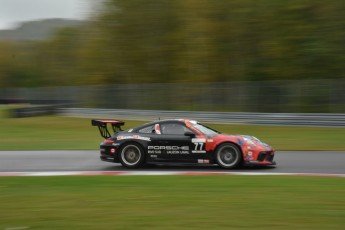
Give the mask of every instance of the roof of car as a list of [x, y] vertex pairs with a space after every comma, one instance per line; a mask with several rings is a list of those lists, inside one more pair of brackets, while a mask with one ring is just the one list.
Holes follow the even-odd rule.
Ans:
[[157, 120], [147, 123], [144, 124], [136, 127], [133, 129], [137, 130], [143, 127], [156, 124], [159, 123], [177, 122], [184, 123], [189, 120], [187, 119], [164, 119], [162, 120]]

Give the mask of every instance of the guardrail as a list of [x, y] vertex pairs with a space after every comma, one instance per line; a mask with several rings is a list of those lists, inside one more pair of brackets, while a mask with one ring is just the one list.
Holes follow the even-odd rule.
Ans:
[[345, 127], [345, 114], [325, 114], [317, 113], [319, 114], [295, 113], [253, 113], [231, 112], [204, 112], [182, 111], [147, 110], [135, 110], [113, 109], [102, 109], [80, 108], [66, 108], [62, 109], [59, 109], [59, 114], [67, 116], [90, 118], [108, 118], [134, 120], [152, 120], [178, 118], [187, 118], [209, 123], [230, 124], [251, 124], [262, 125], [297, 126], [318, 126], [341, 127]]
[[15, 108], [9, 109], [9, 113], [10, 117], [15, 118], [20, 118], [29, 117], [40, 116], [57, 114], [60, 111], [57, 109], [66, 107], [69, 105], [44, 105], [42, 106], [33, 106], [29, 107]]

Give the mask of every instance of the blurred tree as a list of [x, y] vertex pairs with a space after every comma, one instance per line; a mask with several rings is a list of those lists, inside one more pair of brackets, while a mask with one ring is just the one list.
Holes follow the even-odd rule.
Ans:
[[79, 29], [73, 28], [64, 28], [57, 31], [54, 37], [50, 39], [40, 43], [36, 44], [36, 50], [34, 57], [34, 61], [36, 65], [40, 67], [45, 76], [45, 80], [46, 84], [54, 86], [55, 85], [72, 85], [78, 83], [78, 67], [78, 56], [77, 56], [79, 47], [80, 37], [81, 35]]
[[43, 84], [42, 80], [43, 78], [40, 69], [33, 65], [32, 59], [32, 55], [35, 53], [32, 49], [32, 44], [27, 44], [19, 43], [19, 44], [8, 42], [0, 42], [0, 87], [14, 87], [37, 86]]
[[10, 69], [14, 68], [13, 61], [12, 61], [15, 56], [14, 46], [13, 45], [9, 43], [1, 42], [0, 45], [0, 87], [6, 87], [11, 86], [9, 74]]
[[54, 37], [42, 42], [18, 43], [0, 42], [0, 86], [72, 85], [87, 84], [177, 82], [219, 82], [249, 80], [278, 80], [301, 79], [345, 78], [345, 48], [344, 44], [345, 34], [345, 0], [293, 0], [287, 1], [265, 0], [260, 1], [252, 0], [141, 0], [104, 0], [102, 6], [97, 9], [89, 22], [78, 29], [67, 28], [58, 31]]
[[[122, 82], [126, 83], [143, 82], [168, 82], [173, 81], [173, 62], [175, 50], [175, 46], [173, 37], [177, 28], [176, 21], [176, 11], [174, 5], [174, 1], [168, 0], [163, 0], [159, 1], [151, 0], [144, 1], [140, 0], [125, 1], [115, 0], [111, 0], [106, 3], [104, 11], [99, 18], [99, 26], [104, 32], [102, 35], [106, 37], [105, 42], [108, 51], [105, 55], [109, 62], [111, 60], [113, 67], [111, 72], [112, 76], [107, 77], [110, 82]], [[116, 81], [111, 79], [116, 77]]]

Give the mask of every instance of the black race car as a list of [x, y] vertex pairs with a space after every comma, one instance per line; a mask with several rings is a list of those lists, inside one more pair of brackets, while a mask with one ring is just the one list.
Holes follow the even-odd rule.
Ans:
[[[170, 120], [160, 120], [145, 124], [141, 126], [123, 131], [120, 127], [124, 125], [124, 122], [116, 120], [92, 120], [92, 126], [98, 126], [100, 133], [105, 139], [100, 145], [101, 160], [111, 162], [119, 163], [128, 168], [136, 168], [147, 163], [184, 163], [207, 164], [217, 164], [224, 168], [235, 168], [243, 164], [260, 165], [275, 165], [273, 148], [253, 136], [243, 135], [233, 135], [223, 134], [204, 125], [194, 120], [182, 119], [172, 119]], [[114, 133], [111, 135], [106, 125], [110, 123]]]

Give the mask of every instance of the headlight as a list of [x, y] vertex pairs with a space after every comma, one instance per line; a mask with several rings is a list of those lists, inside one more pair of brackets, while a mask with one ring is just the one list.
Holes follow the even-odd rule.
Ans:
[[253, 145], [251, 146], [256, 146], [256, 145], [251, 139], [247, 138], [244, 137], [245, 142], [248, 144]]
[[253, 136], [253, 140], [254, 139], [258, 142], [267, 147], [269, 147], [269, 145], [261, 141], [257, 138]]

